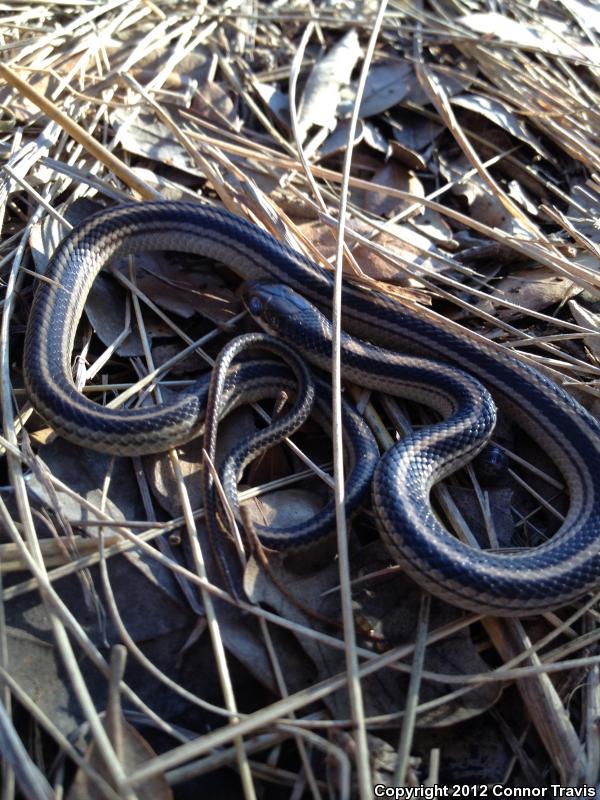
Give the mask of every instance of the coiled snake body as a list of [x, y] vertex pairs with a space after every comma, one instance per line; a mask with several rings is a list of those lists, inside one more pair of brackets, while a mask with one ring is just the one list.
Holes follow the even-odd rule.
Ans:
[[[568, 603], [600, 585], [600, 425], [571, 396], [539, 372], [484, 342], [459, 336], [389, 298], [348, 284], [343, 289], [343, 326], [350, 335], [344, 339], [343, 360], [353, 381], [385, 391], [389, 376], [401, 384], [399, 356], [369, 346], [353, 336], [399, 351], [428, 355], [440, 361], [430, 369], [429, 392], [439, 400], [428, 402], [425, 373], [406, 373], [406, 395], [419, 397], [448, 415], [445, 421], [421, 432], [385, 455], [375, 473], [373, 499], [379, 528], [392, 554], [429, 590], [460, 607], [500, 615], [532, 614]], [[221, 261], [244, 278], [259, 278], [286, 285], [314, 303], [327, 307], [333, 290], [331, 276], [312, 262], [240, 218], [223, 211], [187, 203], [155, 202], [120, 206], [94, 215], [62, 241], [49, 266], [50, 283], [41, 283], [35, 297], [26, 337], [24, 368], [26, 386], [33, 405], [60, 434], [84, 446], [111, 453], [134, 454], [161, 451], [189, 440], [199, 431], [202, 411], [197, 398], [186, 394], [176, 404], [128, 410], [110, 410], [94, 404], [74, 388], [70, 363], [75, 333], [92, 282], [105, 263], [118, 255], [160, 249], [189, 252]], [[505, 554], [466, 547], [443, 529], [430, 508], [428, 497], [432, 483], [482, 446], [495, 414], [478, 382], [466, 377], [461, 370], [483, 382], [503, 409], [549, 454], [562, 474], [570, 495], [570, 509], [559, 532], [540, 548]], [[264, 305], [283, 303], [289, 317], [281, 330], [290, 343], [306, 346], [305, 332], [313, 325], [305, 355], [324, 364], [330, 344], [324, 326], [292, 298], [271, 288], [257, 294]], [[462, 423], [480, 409], [478, 432]], [[466, 410], [455, 405], [461, 394], [472, 405]]]

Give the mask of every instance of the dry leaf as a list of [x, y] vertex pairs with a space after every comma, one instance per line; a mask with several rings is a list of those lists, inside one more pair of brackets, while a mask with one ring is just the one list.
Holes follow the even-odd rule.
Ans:
[[[575, 285], [571, 279], [562, 276], [547, 268], [539, 268], [515, 272], [495, 283], [494, 295], [518, 304], [523, 310], [539, 311], [561, 302], [581, 292], [581, 288]], [[477, 303], [477, 307], [504, 320], [514, 319], [522, 313], [518, 310], [509, 308], [497, 307], [493, 300], [483, 300]]]
[[[175, 138], [171, 130], [154, 116], [147, 113], [140, 113], [133, 115], [131, 110], [117, 109], [112, 111], [109, 117], [111, 124], [117, 133], [122, 147], [128, 152], [146, 158], [163, 166], [173, 167], [196, 177], [203, 176], [203, 171]], [[173, 111], [173, 116], [177, 119], [176, 115]]]
[[[427, 238], [410, 226], [387, 223], [386, 231], [378, 232], [372, 239], [373, 243], [389, 252], [391, 258], [387, 259], [375, 249], [365, 244], [355, 244], [352, 248], [353, 256], [364, 274], [374, 279], [397, 286], [404, 286], [417, 288], [422, 285], [406, 271], [391, 260], [396, 256], [408, 263], [428, 271], [436, 271], [439, 267], [440, 262], [430, 256], [436, 253], [435, 245]], [[301, 226], [302, 231], [319, 250], [325, 258], [331, 257], [336, 251], [335, 235], [330, 226], [319, 223], [307, 223]], [[369, 236], [372, 232], [369, 226], [357, 219], [349, 219], [346, 225], [358, 233]]]
[[425, 170], [427, 166], [426, 162], [419, 154], [396, 141], [392, 140], [390, 143], [390, 147], [394, 157], [396, 159], [404, 165], [412, 170]]
[[[430, 242], [430, 249], [432, 244], [442, 245], [444, 249], [453, 251], [458, 249], [458, 243], [450, 226], [443, 215], [431, 209], [426, 208], [420, 216], [410, 220], [409, 225], [413, 228]], [[434, 268], [439, 268], [439, 262], [435, 261]]]
[[[181, 512], [177, 481], [170, 460], [162, 454], [144, 456], [144, 463], [153, 494], [166, 512], [173, 516], [178, 516]], [[187, 493], [193, 508], [199, 508], [204, 504], [201, 485], [202, 453], [204, 445], [202, 436], [199, 436], [178, 449], [179, 463]], [[219, 426], [218, 451], [217, 466], [240, 439], [256, 431], [253, 415], [249, 408], [243, 407], [233, 411]]]
[[597, 358], [600, 358], [600, 314], [590, 312], [574, 300], [570, 300], [568, 305], [571, 312], [576, 323], [587, 328], [598, 331], [598, 336], [591, 335], [583, 337], [584, 343]]
[[468, 203], [470, 214], [484, 224], [518, 235], [523, 233], [522, 227], [506, 209], [496, 194], [487, 183], [477, 174], [471, 174], [465, 179], [465, 175], [472, 172], [472, 165], [465, 156], [462, 155], [450, 161], [441, 156], [439, 160], [441, 172], [448, 181], [455, 181], [451, 190], [454, 195], [465, 198]]
[[[414, 67], [408, 62], [390, 60], [390, 62], [377, 64], [370, 69], [365, 85], [359, 113], [361, 119], [379, 114], [395, 106], [403, 100], [408, 93], [411, 83], [414, 79]], [[351, 113], [352, 105], [348, 104], [346, 113]]]
[[289, 96], [283, 92], [279, 87], [263, 83], [259, 81], [254, 81], [253, 87], [262, 100], [269, 108], [276, 118], [288, 128], [290, 127], [289, 100]]
[[[390, 161], [373, 175], [373, 183], [408, 192], [415, 195], [415, 200], [420, 197], [424, 197], [425, 193], [422, 183], [416, 175], [395, 161]], [[368, 192], [366, 207], [372, 213], [381, 217], [390, 217], [413, 205], [415, 201], [403, 200], [392, 196], [384, 191]]]
[[191, 258], [179, 254], [143, 253], [136, 256], [137, 277], [136, 282], [139, 289], [158, 305], [164, 309], [185, 318], [189, 318], [197, 313], [207, 318], [217, 325], [224, 325], [239, 312], [239, 300], [227, 286], [214, 264], [198, 258]]
[[[337, 125], [334, 130], [326, 139], [320, 149], [320, 158], [330, 158], [333, 154], [344, 151], [348, 144], [349, 126], [349, 122], [345, 121], [341, 121]], [[365, 135], [365, 126], [360, 120], [356, 128], [353, 142], [355, 146], [361, 142]]]
[[[105, 275], [98, 275], [92, 287], [85, 308], [85, 312], [96, 334], [105, 346], [110, 347], [122, 333], [125, 327], [127, 295], [126, 291], [113, 280]], [[139, 334], [130, 320], [130, 332], [123, 342], [117, 347], [116, 352], [120, 357], [126, 358], [144, 355], [144, 348]], [[151, 331], [146, 328], [146, 334], [151, 336]]]
[[399, 108], [389, 119], [394, 141], [405, 149], [420, 155], [424, 151], [429, 151], [433, 143], [443, 131], [443, 127], [418, 113]]
[[[29, 243], [37, 271], [41, 273], [45, 272], [48, 261], [62, 240], [71, 228], [62, 224], [55, 216], [47, 215], [42, 222], [32, 226], [30, 234]], [[79, 198], [70, 204], [59, 205], [56, 209], [61, 216], [68, 222], [70, 226], [75, 227], [83, 222], [94, 213], [102, 209], [103, 205], [96, 201], [88, 198]]]
[[[135, 728], [122, 718], [120, 722], [119, 741], [121, 749], [119, 760], [125, 774], [133, 772], [139, 767], [154, 758], [156, 754], [149, 744]], [[79, 767], [67, 795], [67, 800], [105, 800], [106, 794], [91, 780], [83, 769]], [[171, 788], [162, 774], [135, 785], [135, 795], [140, 800], [173, 800], [173, 795]], [[103, 758], [100, 754], [94, 741], [91, 741], [85, 753], [85, 761], [110, 784], [110, 777]], [[103, 719], [104, 728], [107, 729], [107, 720]]]
[[[474, 74], [476, 73], [476, 63], [464, 60], [450, 75], [443, 72], [438, 73], [436, 77], [445, 94], [450, 97], [468, 89], [472, 83]], [[410, 89], [405, 99], [405, 103], [414, 106], [425, 108], [429, 106], [430, 100], [428, 94], [424, 91], [419, 82], [415, 80], [410, 87]]]
[[597, 47], [582, 42], [578, 39], [573, 39], [568, 26], [561, 20], [554, 17], [537, 15], [537, 24], [526, 24], [521, 20], [517, 21], [501, 13], [490, 12], [488, 13], [475, 13], [464, 16], [456, 20], [477, 33], [496, 37], [505, 42], [509, 42], [527, 48], [533, 48], [550, 55], [588, 61], [592, 64], [599, 64], [600, 54]]
[[245, 506], [249, 509], [250, 517], [255, 524], [269, 526], [277, 528], [291, 527], [315, 516], [323, 506], [323, 499], [319, 492], [293, 488], [288, 488], [266, 493], [248, 502]]
[[299, 105], [298, 120], [298, 128], [301, 141], [305, 139], [309, 129], [315, 125], [334, 131], [337, 123], [337, 111], [341, 88], [349, 84], [352, 71], [361, 54], [361, 49], [356, 31], [352, 29], [325, 54], [314, 66], [309, 76]]
[[192, 102], [191, 110], [202, 118], [222, 127], [225, 121], [236, 131], [240, 129], [242, 124], [236, 112], [234, 104], [229, 94], [218, 84], [210, 81], [199, 87]]
[[[135, 478], [131, 471], [129, 460], [125, 458], [117, 458], [113, 460], [110, 456], [97, 453], [70, 443], [57, 437], [53, 442], [43, 448], [39, 455], [50, 472], [99, 508], [112, 519], [119, 522], [129, 519], [138, 519], [143, 512], [140, 501]], [[83, 508], [66, 493], [58, 490], [57, 495], [62, 513], [76, 524], [77, 519], [83, 522], [97, 518], [92, 511]], [[52, 505], [52, 498], [48, 496], [47, 487], [33, 474], [28, 482], [28, 490], [43, 503]], [[112, 477], [109, 488], [105, 495], [102, 487], [109, 472]]]
[[542, 157], [551, 160], [551, 156], [536, 138], [531, 133], [523, 121], [508, 104], [499, 100], [475, 94], [464, 94], [451, 98], [452, 104], [482, 115], [492, 122], [505, 130], [513, 136], [529, 145]]
[[366, 145], [375, 150], [381, 153], [387, 158], [391, 151], [390, 144], [387, 138], [375, 124], [369, 120], [365, 121], [361, 121], [361, 127], [364, 132], [364, 140]]

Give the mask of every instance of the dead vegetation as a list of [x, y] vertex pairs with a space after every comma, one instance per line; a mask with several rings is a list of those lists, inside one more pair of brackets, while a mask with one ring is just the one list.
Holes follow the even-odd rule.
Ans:
[[[22, 387], [21, 348], [34, 285], [59, 239], [96, 208], [134, 198], [201, 198], [240, 214], [355, 279], [435, 310], [547, 370], [595, 413], [598, 402], [600, 157], [598, 99], [600, 10], [582, 0], [534, 3], [427, 2], [224, 2], [204, 4], [126, 0], [37, 3], [25, 1], [0, 4], [0, 260], [4, 292], [0, 358], [3, 423], [0, 503], [2, 604], [0, 618], [2, 797], [191, 797], [371, 797], [374, 784], [414, 787], [495, 784], [518, 787], [598, 785], [600, 765], [598, 656], [595, 600], [521, 623], [476, 618], [421, 596], [417, 586], [391, 566], [367, 507], [352, 523], [348, 557], [330, 558], [301, 573], [272, 558], [267, 572], [248, 555], [244, 573], [245, 613], [222, 592], [203, 530], [199, 442], [167, 456], [112, 460], [57, 439], [30, 407]], [[197, 376], [233, 333], [247, 328], [232, 275], [172, 254], [147, 254], [97, 280], [77, 341], [76, 381], [99, 402], [126, 401], [131, 387], [166, 397]], [[437, 496], [439, 511], [456, 533], [481, 546], [536, 545], [553, 532], [568, 503], [544, 455], [505, 424], [496, 437], [510, 455], [509, 476], [483, 487], [475, 470], [446, 483]], [[328, 489], [298, 457], [281, 448], [250, 470], [242, 494], [259, 518], [296, 519], [318, 509]], [[363, 393], [356, 400], [385, 448], [402, 425], [428, 422], [425, 412]], [[296, 442], [318, 467], [331, 471], [331, 443], [316, 427], [308, 427]], [[256, 424], [252, 412], [242, 409], [222, 430], [222, 452]], [[337, 249], [341, 215], [345, 250]]]

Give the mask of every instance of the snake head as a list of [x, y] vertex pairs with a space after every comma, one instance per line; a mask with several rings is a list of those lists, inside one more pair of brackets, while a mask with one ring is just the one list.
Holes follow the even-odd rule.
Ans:
[[242, 294], [244, 304], [251, 315], [261, 326], [265, 330], [271, 334], [285, 337], [286, 331], [290, 324], [298, 326], [304, 319], [315, 315], [315, 309], [307, 300], [285, 285], [268, 283], [257, 281], [251, 281], [244, 286]]

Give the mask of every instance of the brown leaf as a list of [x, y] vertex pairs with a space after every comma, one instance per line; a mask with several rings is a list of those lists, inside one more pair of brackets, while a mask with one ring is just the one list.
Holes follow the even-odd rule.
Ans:
[[501, 201], [484, 180], [477, 174], [472, 174], [472, 165], [465, 156], [462, 155], [454, 159], [450, 160], [440, 156], [440, 169], [445, 178], [449, 181], [454, 181], [451, 191], [455, 196], [464, 198], [468, 204], [470, 214], [479, 221], [491, 227], [495, 227], [510, 232], [517, 233], [521, 230], [514, 219], [505, 208]]
[[218, 84], [213, 82], [209, 82], [199, 87], [191, 105], [191, 110], [196, 113], [201, 117], [222, 127], [225, 120], [231, 125], [233, 130], [239, 130], [241, 123], [236, 113], [234, 105], [232, 100], [228, 93]]
[[[155, 752], [137, 730], [123, 718], [120, 723], [119, 740], [121, 751], [118, 755], [121, 764], [125, 773], [130, 773], [156, 756]], [[89, 778], [87, 773], [81, 767], [77, 772], [73, 782], [67, 794], [67, 800], [104, 800], [107, 795]], [[172, 800], [173, 794], [169, 785], [162, 774], [135, 785], [135, 792], [139, 800]], [[104, 760], [97, 750], [96, 744], [93, 740], [86, 749], [85, 760], [90, 766], [110, 783], [110, 777], [107, 771]], [[103, 719], [104, 728], [107, 729], [107, 721]]]
[[[581, 288], [576, 286], [571, 279], [562, 276], [547, 268], [534, 269], [518, 271], [499, 281], [495, 286], [494, 294], [517, 304], [524, 310], [540, 311], [576, 295], [580, 292]], [[478, 303], [477, 307], [489, 313], [495, 314], [499, 319], [508, 320], [519, 316], [521, 311], [510, 308], [497, 307], [493, 300], [483, 300]]]
[[[507, 15], [495, 12], [470, 14], [456, 20], [475, 32], [492, 35], [505, 42], [515, 43], [524, 47], [534, 48], [550, 55], [579, 59], [589, 59], [590, 63], [597, 64], [599, 60], [597, 48], [571, 36], [569, 24], [554, 17], [538, 15], [536, 24], [526, 25], [523, 20], [512, 19]], [[592, 10], [585, 10], [586, 17]]]
[[[569, 303], [569, 307], [576, 323], [589, 329], [600, 332], [600, 314], [591, 312], [572, 299]], [[600, 335], [583, 336], [583, 341], [593, 354], [600, 359]]]
[[[421, 182], [414, 173], [408, 170], [396, 161], [390, 161], [373, 176], [373, 183], [412, 193], [417, 197], [424, 197], [425, 193]], [[382, 217], [390, 217], [413, 205], [415, 201], [401, 200], [382, 191], [368, 193], [366, 207], [368, 211]]]
[[452, 104], [480, 114], [509, 133], [516, 138], [526, 143], [541, 156], [551, 160], [550, 155], [526, 126], [524, 122], [511, 106], [499, 100], [476, 94], [464, 94], [451, 99]]
[[[411, 226], [388, 223], [388, 231], [379, 233], [372, 239], [375, 244], [386, 249], [392, 257], [397, 256], [404, 261], [431, 271], [437, 270], [439, 262], [427, 254], [436, 252], [435, 245]], [[416, 287], [421, 285], [417, 279], [413, 278], [404, 270], [373, 248], [361, 243], [353, 247], [352, 252], [357, 264], [366, 275], [376, 280], [397, 286]], [[300, 226], [303, 232], [318, 248], [324, 257], [329, 257], [335, 253], [336, 248], [334, 234], [330, 226], [319, 223], [308, 223]], [[350, 219], [347, 227], [371, 238], [372, 228], [358, 220]]]
[[395, 159], [411, 170], [420, 170], [424, 171], [427, 167], [426, 161], [420, 155], [420, 154], [395, 140], [391, 140], [390, 145], [392, 153]]
[[300, 102], [298, 116], [298, 126], [301, 140], [304, 140], [309, 129], [314, 125], [332, 130], [336, 127], [337, 121], [336, 115], [341, 88], [350, 82], [350, 77], [361, 51], [356, 31], [352, 29], [332, 47], [314, 66], [309, 76]]
[[136, 256], [137, 277], [138, 288], [163, 309], [187, 318], [196, 313], [202, 314], [217, 325], [223, 324], [230, 320], [239, 310], [239, 302], [232, 291], [227, 287], [214, 265], [196, 261], [192, 267], [186, 267], [187, 261], [179, 256], [168, 256], [161, 253], [143, 253]]
[[110, 121], [112, 126], [118, 134], [121, 146], [128, 152], [148, 159], [164, 166], [170, 166], [194, 176], [203, 177], [203, 172], [179, 142], [175, 139], [171, 130], [153, 115], [147, 114], [140, 114], [132, 118], [131, 109], [114, 109], [110, 115]]
[[371, 67], [366, 82], [359, 112], [361, 118], [377, 115], [395, 106], [403, 100], [408, 93], [411, 83], [414, 79], [414, 69], [411, 63], [391, 59], [389, 62], [381, 63]]

